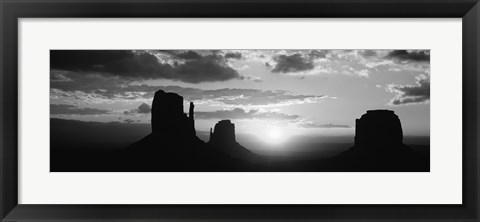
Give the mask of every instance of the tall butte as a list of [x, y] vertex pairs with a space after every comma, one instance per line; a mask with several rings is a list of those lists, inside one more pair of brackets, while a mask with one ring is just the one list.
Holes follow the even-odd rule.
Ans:
[[189, 115], [184, 113], [183, 101], [183, 97], [174, 93], [168, 93], [160, 90], [155, 93], [152, 105], [151, 114], [151, 120], [152, 134], [166, 138], [176, 138], [193, 137], [195, 136], [194, 117], [194, 104], [190, 101]]

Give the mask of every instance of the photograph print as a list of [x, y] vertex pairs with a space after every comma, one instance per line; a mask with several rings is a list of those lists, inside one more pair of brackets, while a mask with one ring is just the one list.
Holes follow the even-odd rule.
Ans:
[[310, 50], [280, 49], [272, 50], [256, 49], [246, 50], [222, 49], [194, 50], [183, 49], [179, 50], [50, 50], [50, 172], [430, 172], [430, 50], [420, 49], [337, 49], [314, 49]]

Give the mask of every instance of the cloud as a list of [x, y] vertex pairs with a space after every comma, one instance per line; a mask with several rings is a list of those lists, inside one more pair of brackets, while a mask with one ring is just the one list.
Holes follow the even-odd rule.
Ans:
[[367, 60], [363, 61], [363, 63], [366, 67], [373, 69], [371, 68], [375, 68], [379, 66], [390, 66], [394, 64], [394, 62], [390, 60]]
[[369, 77], [369, 71], [367, 69], [363, 69], [357, 72], [358, 76], [363, 77]]
[[430, 77], [426, 75], [421, 75], [416, 77], [416, 85], [399, 85], [391, 84], [387, 86], [387, 91], [397, 94], [390, 102], [390, 105], [401, 105], [408, 104], [425, 103], [429, 102], [430, 98]]
[[116, 100], [132, 101], [134, 100], [148, 103], [153, 97], [154, 93], [158, 90], [163, 90], [169, 92], [173, 92], [183, 96], [186, 101], [194, 101], [197, 103], [210, 104], [234, 108], [235, 107], [252, 106], [248, 108], [258, 108], [264, 106], [284, 106], [296, 104], [303, 104], [318, 103], [325, 99], [326, 95], [311, 95], [293, 94], [292, 92], [284, 90], [265, 90], [255, 89], [227, 88], [208, 90], [204, 90], [196, 88], [172, 86], [132, 85], [127, 81], [111, 77], [107, 77], [95, 75], [84, 75], [70, 72], [72, 73], [63, 74], [73, 80], [72, 81], [58, 82], [51, 82], [51, 98], [66, 98], [79, 100], [92, 103], [96, 101], [104, 101], [104, 102]]
[[69, 79], [70, 81], [50, 81], [51, 92], [51, 96], [58, 96], [71, 97], [83, 100], [113, 99], [134, 100], [140, 98], [146, 98], [153, 97], [153, 93], [158, 89], [157, 87], [142, 85], [144, 86], [135, 85], [131, 85], [130, 81], [116, 77], [93, 74], [65, 71], [51, 70], [51, 78], [59, 73]]
[[108, 110], [99, 109], [91, 108], [80, 108], [76, 106], [72, 105], [64, 104], [51, 104], [50, 107], [50, 114], [53, 115], [97, 115], [108, 114], [111, 112]]
[[347, 65], [343, 65], [342, 67], [338, 68], [342, 74], [347, 75], [349, 75], [361, 77], [368, 78], [370, 74], [370, 71], [367, 69], [356, 69], [351, 66]]
[[393, 71], [403, 71], [424, 73], [429, 67], [430, 54], [429, 50], [331, 50], [327, 57], [329, 66], [343, 74], [349, 74], [352, 72], [341, 72], [338, 67], [339, 63], [341, 67], [348, 66], [355, 67], [356, 70], [366, 69], [371, 73], [383, 72], [384, 70]]
[[248, 80], [258, 83], [263, 82], [262, 78], [255, 76], [245, 76], [245, 79]]
[[222, 60], [213, 55], [211, 55], [200, 58], [202, 59], [189, 60], [185, 64], [176, 66], [171, 74], [173, 80], [180, 80], [184, 82], [193, 83], [210, 82], [221, 81], [225, 81], [233, 79], [243, 79], [238, 72], [224, 63]]
[[380, 72], [386, 69], [393, 68], [396, 72], [400, 67], [402, 71], [419, 72], [424, 72], [429, 66], [429, 51], [419, 50], [323, 50], [260, 50], [260, 52], [248, 54], [244, 53], [246, 58], [251, 58], [253, 54], [258, 61], [263, 64], [274, 73], [281, 73], [293, 76], [301, 76], [300, 79], [310, 75], [331, 74], [339, 74], [363, 77], [368, 77], [372, 74]]
[[242, 59], [251, 62], [257, 62], [264, 65], [268, 68], [275, 67], [279, 59], [296, 59], [300, 61], [299, 57], [306, 63], [314, 63], [318, 61], [325, 61], [327, 57], [331, 50], [299, 50], [290, 49], [286, 50], [235, 50], [229, 52], [238, 52], [242, 54]]
[[272, 72], [279, 73], [287, 73], [305, 71], [314, 69], [315, 67], [312, 61], [307, 59], [303, 58], [301, 54], [297, 53], [298, 54], [288, 55], [281, 55], [275, 58], [275, 60], [277, 63], [273, 69], [272, 68]]
[[167, 88], [167, 91], [172, 91], [184, 96], [190, 100], [194, 100], [201, 103], [205, 103], [213, 105], [219, 105], [225, 107], [235, 107], [239, 108], [243, 107], [248, 108], [272, 107], [285, 106], [299, 104], [308, 104], [320, 102], [327, 97], [323, 95], [301, 95], [293, 94], [289, 91], [283, 90], [269, 90], [249, 89], [227, 88], [212, 90], [202, 90], [191, 88], [181, 88], [172, 86]]
[[261, 119], [284, 120], [294, 120], [300, 117], [297, 115], [286, 114], [282, 113], [269, 111], [270, 112], [261, 112], [258, 110], [253, 110], [247, 111], [240, 108], [236, 108], [232, 110], [220, 110], [209, 112], [195, 112], [195, 118], [198, 119]]
[[326, 58], [330, 51], [331, 50], [311, 50], [308, 54], [308, 55], [311, 59]]
[[351, 127], [347, 125], [334, 124], [328, 123], [330, 124], [322, 124], [314, 122], [302, 122], [298, 125], [301, 127], [306, 128], [351, 128]]
[[226, 63], [226, 59], [222, 56], [217, 54], [208, 54], [202, 55], [194, 51], [162, 51], [158, 52], [144, 51], [112, 50], [50, 50], [50, 65], [52, 70], [59, 70], [89, 73], [94, 73], [98, 75], [109, 75], [127, 78], [131, 80], [166, 79], [191, 83], [225, 81], [233, 79], [243, 79], [240, 74]]
[[398, 72], [403, 71], [401, 69], [397, 68], [389, 68], [388, 71], [394, 72]]
[[359, 54], [364, 57], [368, 58], [369, 57], [373, 57], [377, 56], [377, 52], [374, 50], [359, 50]]
[[54, 83], [57, 82], [71, 82], [74, 81], [65, 75], [69, 73], [68, 72], [64, 72], [58, 71], [56, 72], [51, 72], [51, 74], [50, 81]]
[[242, 54], [238, 52], [234, 52], [230, 53], [226, 53], [224, 57], [227, 59], [240, 59], [242, 58]]
[[386, 59], [391, 59], [396, 60], [400, 62], [405, 62], [403, 61], [410, 62], [429, 62], [430, 60], [430, 54], [429, 50], [394, 50], [390, 52], [386, 55]]
[[202, 57], [201, 55], [196, 52], [190, 50], [186, 52], [183, 52], [176, 54], [176, 57], [188, 60], [197, 59], [201, 59]]

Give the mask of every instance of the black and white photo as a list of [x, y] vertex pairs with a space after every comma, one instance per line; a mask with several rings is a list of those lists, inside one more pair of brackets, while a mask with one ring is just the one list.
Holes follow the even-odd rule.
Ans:
[[366, 49], [310, 50], [276, 49], [226, 50], [222, 49], [193, 50], [50, 50], [50, 172], [430, 172], [430, 50], [420, 49], [370, 50]]

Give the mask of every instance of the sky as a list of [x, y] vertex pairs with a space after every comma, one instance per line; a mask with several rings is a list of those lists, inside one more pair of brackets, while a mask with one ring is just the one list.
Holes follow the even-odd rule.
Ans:
[[159, 89], [184, 96], [184, 108], [187, 113], [189, 101], [195, 103], [195, 126], [197, 131], [208, 131], [221, 119], [230, 119], [235, 125], [237, 134], [247, 134], [266, 141], [282, 142], [298, 136], [325, 137], [354, 135], [355, 119], [372, 109], [391, 109], [399, 116], [405, 136], [429, 136], [430, 116], [430, 50], [424, 50], [50, 50], [50, 109], [51, 117], [92, 122], [118, 122], [124, 124], [150, 123], [150, 108], [154, 93]]

